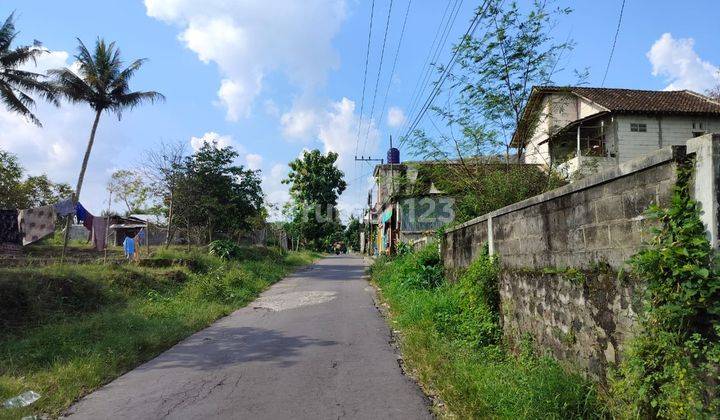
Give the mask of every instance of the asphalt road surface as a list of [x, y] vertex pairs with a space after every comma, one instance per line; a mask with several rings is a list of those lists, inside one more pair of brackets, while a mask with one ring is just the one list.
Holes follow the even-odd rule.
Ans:
[[392, 347], [388, 328], [375, 307], [369, 285], [363, 277], [365, 267], [361, 257], [340, 255], [327, 258], [286, 278], [269, 289], [259, 299], [188, 338], [152, 360], [129, 372], [81, 400], [71, 408], [68, 414], [72, 419], [155, 419], [166, 418], [189, 419], [414, 419], [431, 418], [427, 401], [416, 384], [403, 375]]

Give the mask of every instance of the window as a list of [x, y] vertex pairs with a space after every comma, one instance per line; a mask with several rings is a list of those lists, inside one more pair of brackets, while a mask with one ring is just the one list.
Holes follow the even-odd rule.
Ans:
[[631, 128], [630, 132], [647, 132], [647, 124], [643, 123], [632, 123], [630, 124]]

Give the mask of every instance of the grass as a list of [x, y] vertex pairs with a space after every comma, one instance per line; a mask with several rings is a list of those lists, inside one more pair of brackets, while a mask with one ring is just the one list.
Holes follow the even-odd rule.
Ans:
[[497, 293], [497, 264], [486, 256], [480, 257], [456, 283], [424, 281], [417, 278], [434, 272], [426, 265], [438, 260], [428, 256], [438, 251], [429, 248], [418, 253], [405, 255], [391, 260], [381, 258], [371, 268], [372, 279], [381, 291], [381, 295], [390, 308], [390, 320], [394, 330], [399, 331], [399, 341], [406, 365], [426, 389], [438, 395], [447, 405], [447, 411], [438, 412], [441, 416], [467, 418], [607, 418], [606, 411], [593, 385], [578, 374], [567, 371], [552, 358], [537, 354], [528, 338], [521, 341], [520, 348], [511, 349], [503, 342], [498, 313], [499, 297]]
[[38, 392], [42, 398], [28, 407], [12, 410], [0, 408], [0, 418], [17, 418], [32, 414], [59, 415], [79, 398], [163, 351], [194, 332], [253, 300], [259, 293], [297, 267], [310, 262], [319, 255], [306, 252], [283, 253], [278, 250], [248, 249], [241, 260], [224, 261], [199, 250], [189, 252], [176, 249], [157, 251], [152, 259], [142, 261], [140, 265], [93, 264], [0, 269], [0, 302], [11, 302], [0, 310], [0, 401], [30, 390]]

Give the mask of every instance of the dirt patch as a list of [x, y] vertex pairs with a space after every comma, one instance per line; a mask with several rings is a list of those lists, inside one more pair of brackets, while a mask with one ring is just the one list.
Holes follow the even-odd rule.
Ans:
[[276, 311], [280, 311], [294, 309], [305, 306], [314, 305], [329, 302], [336, 297], [336, 292], [320, 291], [308, 291], [306, 292], [292, 292], [262, 297], [253, 303], [253, 308], [257, 309], [262, 308]]

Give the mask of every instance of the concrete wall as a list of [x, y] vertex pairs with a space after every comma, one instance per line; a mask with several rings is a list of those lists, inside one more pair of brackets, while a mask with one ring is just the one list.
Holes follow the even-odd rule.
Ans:
[[[637, 252], [648, 235], [650, 224], [643, 213], [651, 203], [666, 205], [671, 197], [678, 166], [687, 162], [686, 152], [690, 151], [696, 163], [696, 197], [701, 203], [711, 239], [717, 250], [718, 212], [720, 198], [718, 176], [720, 172], [720, 137], [707, 135], [692, 141], [687, 145], [663, 148], [643, 158], [621, 164], [616, 168], [583, 179], [572, 184], [492, 212], [447, 231], [442, 244], [442, 255], [449, 274], [455, 275], [474, 260], [486, 243], [492, 254], [498, 255], [503, 268], [500, 283], [503, 327], [510, 340], [529, 333], [538, 345], [561, 359], [583, 368], [593, 376], [602, 379], [608, 364], [616, 362], [631, 331], [641, 304], [643, 285], [618, 279], [617, 272], [623, 269], [626, 260]], [[699, 185], [709, 179], [715, 180], [711, 186]]]

